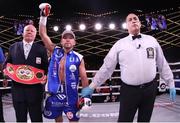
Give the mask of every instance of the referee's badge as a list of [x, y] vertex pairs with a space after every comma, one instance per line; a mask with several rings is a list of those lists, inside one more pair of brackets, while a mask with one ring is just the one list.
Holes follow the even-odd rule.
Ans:
[[147, 51], [147, 58], [149, 58], [153, 59], [154, 57], [154, 49], [151, 47], [150, 47], [146, 49]]

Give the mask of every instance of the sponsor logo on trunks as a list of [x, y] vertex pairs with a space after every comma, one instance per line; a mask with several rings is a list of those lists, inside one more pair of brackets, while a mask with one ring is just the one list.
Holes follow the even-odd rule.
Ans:
[[44, 115], [49, 116], [53, 115], [52, 114], [52, 112], [50, 111], [44, 110]]
[[72, 119], [73, 117], [73, 113], [71, 112], [67, 112], [67, 117], [68, 119]]
[[66, 95], [64, 94], [58, 94], [56, 95], [59, 100], [64, 100], [66, 97]]
[[61, 102], [51, 102], [51, 106], [54, 107], [61, 107], [65, 105], [65, 103]]
[[79, 118], [80, 118], [80, 111], [76, 112], [76, 117]]

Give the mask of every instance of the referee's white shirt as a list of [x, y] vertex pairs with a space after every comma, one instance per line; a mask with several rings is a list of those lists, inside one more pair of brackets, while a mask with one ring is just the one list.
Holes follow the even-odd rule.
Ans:
[[174, 81], [172, 72], [164, 56], [162, 49], [159, 44], [155, 38], [149, 35], [141, 34], [141, 38], [133, 40], [131, 33], [130, 35], [117, 41], [110, 50], [106, 57], [105, 56], [104, 62], [99, 71], [98, 71], [93, 79], [93, 83], [89, 86], [99, 86], [109, 78], [110, 78], [116, 67], [117, 63], [120, 63], [121, 79], [124, 83], [131, 85], [138, 85], [152, 81], [155, 78], [156, 74], [157, 67], [158, 67], [158, 71], [163, 80], [168, 84], [170, 88], [174, 87]]

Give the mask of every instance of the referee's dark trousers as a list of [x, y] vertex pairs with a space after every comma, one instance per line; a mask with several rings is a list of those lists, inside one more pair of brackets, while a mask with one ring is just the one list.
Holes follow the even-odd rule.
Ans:
[[150, 82], [145, 84], [135, 86], [124, 84], [126, 83], [122, 83], [120, 91], [120, 105], [118, 122], [133, 122], [134, 117], [136, 113], [137, 110], [138, 112], [138, 117], [137, 122], [150, 122], [151, 117], [154, 105], [155, 98], [156, 96], [157, 86], [157, 82], [153, 80], [153, 81]]

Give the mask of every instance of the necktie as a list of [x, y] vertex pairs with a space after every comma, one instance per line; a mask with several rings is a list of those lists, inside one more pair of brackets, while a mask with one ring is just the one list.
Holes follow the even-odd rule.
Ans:
[[141, 38], [141, 35], [136, 35], [131, 37], [133, 38], [131, 39], [135, 40], [137, 37], [138, 39]]
[[29, 52], [31, 48], [31, 45], [27, 43], [28, 44], [25, 44], [24, 52], [25, 56], [26, 60], [27, 59]]

